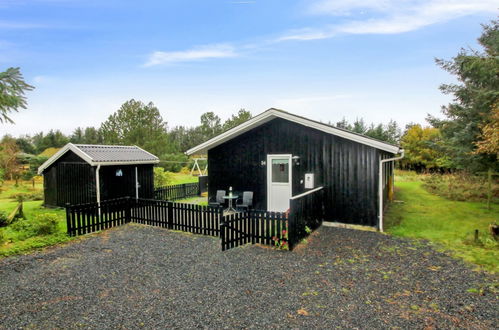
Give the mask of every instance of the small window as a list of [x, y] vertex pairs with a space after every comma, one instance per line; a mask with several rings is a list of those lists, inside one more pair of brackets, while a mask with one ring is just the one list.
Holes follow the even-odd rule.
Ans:
[[289, 160], [287, 159], [272, 159], [272, 182], [277, 183], [285, 183], [289, 182]]
[[116, 172], [116, 177], [122, 177], [123, 175], [122, 169], [117, 169]]

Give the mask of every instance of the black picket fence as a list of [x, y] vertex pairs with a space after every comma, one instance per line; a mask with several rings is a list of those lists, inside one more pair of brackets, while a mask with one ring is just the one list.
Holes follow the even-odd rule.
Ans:
[[154, 199], [161, 200], [169, 201], [173, 201], [190, 197], [200, 196], [200, 183], [187, 183], [183, 184], [173, 185], [155, 188], [154, 193]]
[[290, 199], [289, 227], [288, 237], [289, 245], [290, 250], [303, 239], [309, 235], [310, 231], [318, 228], [324, 220], [325, 215], [324, 202], [324, 191], [323, 187], [320, 187]]
[[218, 237], [223, 214], [223, 208], [182, 203], [144, 199], [133, 200], [131, 207], [131, 221], [133, 222], [176, 230]]
[[131, 198], [120, 198], [101, 202], [100, 206], [96, 203], [92, 203], [76, 205], [67, 205], [66, 208], [67, 232], [69, 236], [73, 236], [82, 235], [122, 225], [126, 223], [130, 222], [130, 216]]
[[222, 251], [248, 243], [271, 245], [291, 249], [309, 234], [309, 229], [313, 230], [319, 227], [324, 220], [323, 191], [321, 187], [291, 199], [291, 206], [289, 215], [285, 213], [251, 210], [244, 212], [229, 214], [224, 216], [222, 207], [213, 207], [159, 200], [124, 198], [103, 201], [99, 205], [95, 203], [70, 206], [66, 207], [68, 235], [73, 236], [87, 234], [132, 222], [212, 236], [221, 237]]
[[109, 200], [104, 201], [99, 204], [95, 203], [70, 206], [66, 206], [67, 224], [67, 231], [70, 236], [82, 235], [125, 224], [126, 223], [133, 222], [172, 229], [219, 237], [220, 227], [222, 220], [222, 207], [203, 206], [148, 199], [119, 198], [121, 199]]
[[224, 217], [220, 230], [220, 236], [222, 240], [222, 251], [249, 243], [253, 244], [258, 243], [268, 245], [275, 245], [285, 248], [288, 243], [287, 234], [288, 221], [286, 213], [249, 210], [245, 212], [231, 214]]

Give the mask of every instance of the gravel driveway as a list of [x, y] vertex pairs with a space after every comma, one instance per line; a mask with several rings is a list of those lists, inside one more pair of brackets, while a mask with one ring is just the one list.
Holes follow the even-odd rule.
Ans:
[[309, 238], [308, 242], [290, 253], [252, 245], [221, 252], [219, 239], [170, 231], [160, 228], [129, 224], [65, 245], [37, 253], [0, 260], [0, 328], [125, 328], [204, 327], [209, 328], [284, 327], [288, 328], [333, 327], [384, 328], [388, 327], [495, 328], [499, 317], [497, 293], [491, 292], [490, 285], [497, 278], [472, 271], [460, 262], [417, 242], [397, 239], [377, 233], [322, 227]]

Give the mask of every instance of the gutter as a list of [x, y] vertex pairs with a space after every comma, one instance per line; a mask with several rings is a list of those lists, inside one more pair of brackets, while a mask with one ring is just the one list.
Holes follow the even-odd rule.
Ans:
[[404, 156], [404, 150], [402, 149], [400, 150], [401, 156], [385, 159], [380, 159], [379, 168], [379, 183], [378, 188], [379, 202], [379, 231], [384, 233], [383, 212], [383, 163], [399, 160], [403, 158]]

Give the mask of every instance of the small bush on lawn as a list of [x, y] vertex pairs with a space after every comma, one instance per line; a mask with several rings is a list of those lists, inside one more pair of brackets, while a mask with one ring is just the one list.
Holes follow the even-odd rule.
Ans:
[[15, 241], [20, 241], [36, 236], [40, 236], [49, 235], [53, 234], [57, 232], [57, 227], [58, 219], [57, 215], [50, 213], [44, 213], [36, 216], [31, 220], [20, 220], [14, 223], [9, 227], [16, 232], [15, 237]]
[[43, 200], [43, 192], [39, 191], [35, 192], [29, 193], [18, 193], [8, 196], [13, 199], [14, 199], [19, 202], [28, 201], [38, 201]]
[[3, 227], [7, 225], [7, 221], [8, 217], [7, 213], [3, 211], [0, 211], [0, 227]]
[[0, 246], [3, 245], [6, 240], [5, 236], [3, 232], [4, 231], [0, 231]]
[[57, 215], [50, 213], [46, 213], [38, 215], [35, 218], [35, 223], [37, 235], [49, 235], [54, 233], [57, 232], [57, 227], [58, 219]]

